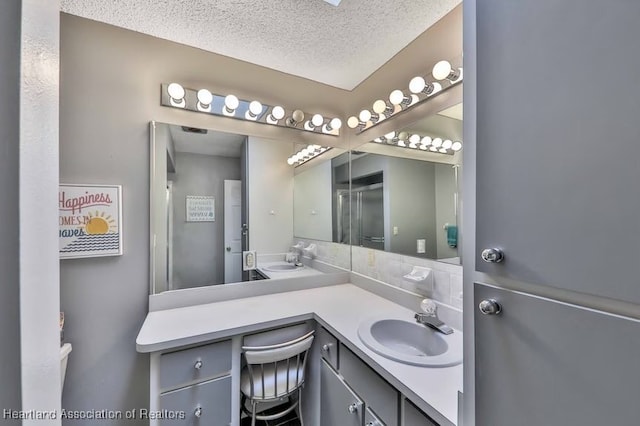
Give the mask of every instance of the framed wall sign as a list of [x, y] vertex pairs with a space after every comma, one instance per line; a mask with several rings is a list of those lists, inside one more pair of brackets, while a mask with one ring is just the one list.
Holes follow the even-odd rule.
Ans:
[[215, 221], [215, 198], [212, 196], [186, 196], [186, 222], [211, 222]]
[[121, 194], [122, 190], [120, 185], [102, 185], [60, 184], [58, 197], [59, 203], [59, 251], [61, 259], [123, 255], [122, 217]]

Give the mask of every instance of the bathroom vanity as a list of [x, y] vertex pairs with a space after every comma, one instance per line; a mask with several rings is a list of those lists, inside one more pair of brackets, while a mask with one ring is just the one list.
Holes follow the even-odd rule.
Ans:
[[369, 318], [382, 316], [402, 320], [413, 320], [413, 311], [352, 284], [340, 284], [154, 311], [149, 313], [137, 338], [137, 350], [151, 355], [150, 372], [150, 412], [170, 417], [185, 417], [152, 420], [150, 425], [194, 425], [199, 417], [204, 424], [219, 426], [240, 425], [240, 395], [241, 345], [249, 339], [259, 339], [263, 342], [301, 332], [302, 328], [315, 328], [316, 336], [310, 357], [303, 399], [303, 415], [307, 426], [385, 425], [390, 426], [456, 425], [458, 416], [458, 394], [462, 387], [462, 364], [441, 368], [426, 368], [393, 361], [368, 349], [358, 337], [358, 325]]

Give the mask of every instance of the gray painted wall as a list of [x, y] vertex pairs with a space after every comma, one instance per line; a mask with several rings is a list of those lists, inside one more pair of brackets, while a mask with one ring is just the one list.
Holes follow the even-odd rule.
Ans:
[[[388, 172], [385, 176], [385, 191], [388, 191], [390, 213], [388, 221], [389, 227], [390, 251], [412, 256], [435, 259], [437, 255], [436, 232], [435, 168], [433, 163], [394, 157], [385, 157], [388, 164]], [[426, 239], [425, 254], [417, 253], [417, 239]], [[394, 226], [398, 226], [398, 235], [393, 235]]]
[[[185, 288], [224, 283], [224, 180], [241, 180], [240, 159], [235, 158], [176, 152], [176, 173], [170, 175], [173, 185], [173, 289]], [[215, 222], [186, 222], [186, 195], [214, 196], [215, 200]]]
[[[16, 225], [19, 220], [19, 181], [18, 177], [19, 153], [19, 108], [15, 107], [19, 104], [20, 58], [20, 44], [21, 0], [9, 0], [0, 3], [0, 61], [2, 68], [0, 75], [0, 91], [4, 99], [0, 104], [0, 201], [0, 254], [0, 275], [2, 279], [2, 296], [0, 302], [0, 367], [0, 408], [21, 409], [20, 329], [20, 297], [19, 262], [19, 229]], [[11, 421], [4, 419], [11, 424], [20, 424], [19, 420]]]
[[[452, 248], [448, 245], [447, 232], [443, 228], [445, 224], [456, 225], [456, 220], [454, 194], [457, 192], [455, 177], [455, 173], [452, 165], [446, 164], [435, 164], [435, 183], [436, 221], [435, 225], [437, 248], [437, 259], [449, 258], [458, 256], [457, 248]], [[458, 247], [460, 246], [460, 242], [458, 238]]]

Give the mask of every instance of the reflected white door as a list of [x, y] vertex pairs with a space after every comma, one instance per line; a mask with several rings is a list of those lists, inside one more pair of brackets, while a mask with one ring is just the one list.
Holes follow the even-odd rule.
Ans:
[[224, 268], [225, 283], [239, 282], [242, 281], [242, 226], [241, 222], [242, 200], [242, 182], [239, 180], [224, 180], [224, 238], [225, 270]]

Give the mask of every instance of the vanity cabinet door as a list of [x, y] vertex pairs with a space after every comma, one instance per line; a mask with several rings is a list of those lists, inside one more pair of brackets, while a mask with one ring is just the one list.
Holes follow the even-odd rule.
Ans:
[[[638, 112], [640, 55], [629, 53], [638, 52], [640, 1], [617, 1], [604, 11], [602, 2], [575, 0], [562, 1], [534, 0], [516, 1], [476, 0], [477, 97], [475, 109], [476, 115], [476, 270], [501, 277], [640, 304], [640, 243], [638, 217], [640, 213], [640, 153]], [[482, 249], [501, 248], [505, 256], [501, 263], [486, 263], [481, 256]]]
[[321, 355], [323, 359], [327, 361], [334, 369], [338, 370], [338, 340], [332, 335], [328, 331], [321, 327], [318, 328], [317, 334], [316, 341], [319, 346]]
[[364, 404], [336, 373], [332, 369], [324, 360], [321, 363], [321, 426], [362, 426], [363, 422], [363, 416]]
[[343, 345], [340, 346], [340, 373], [345, 380], [364, 401], [384, 422], [386, 426], [398, 426], [399, 392], [374, 371], [352, 352]]
[[420, 410], [407, 400], [404, 400], [404, 417], [403, 421], [402, 426], [439, 426], [435, 422]]
[[495, 299], [503, 309], [499, 315], [484, 315], [475, 308], [475, 368], [476, 426], [528, 426], [551, 425], [574, 426], [599, 425], [638, 425], [640, 421], [640, 321], [539, 297], [480, 284], [475, 284], [475, 306], [483, 300]]

